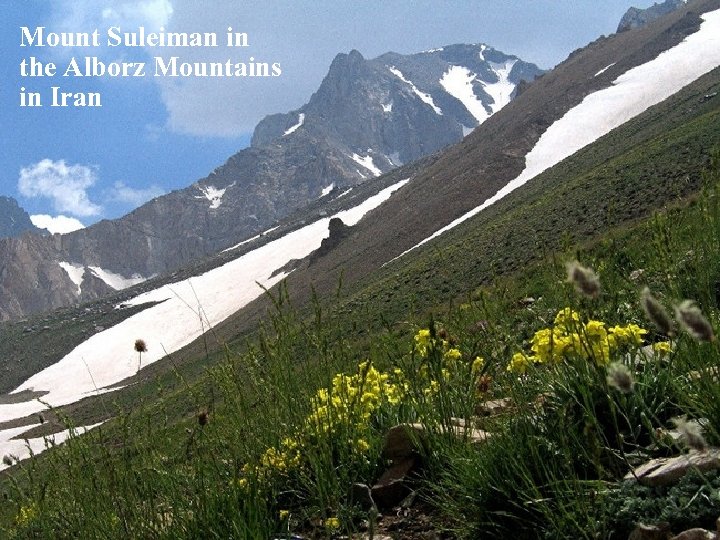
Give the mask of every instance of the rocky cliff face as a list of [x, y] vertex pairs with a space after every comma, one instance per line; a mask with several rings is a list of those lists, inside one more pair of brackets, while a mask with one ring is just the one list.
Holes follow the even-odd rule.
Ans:
[[637, 28], [642, 27], [657, 19], [674, 11], [685, 5], [687, 0], [666, 0], [661, 3], [656, 3], [652, 6], [646, 9], [641, 9], [633, 7], [629, 8], [622, 18], [617, 29], [618, 33]]
[[10, 197], [0, 196], [0, 238], [19, 236], [28, 231], [39, 232], [39, 229], [34, 226], [27, 212], [19, 206], [16, 200]]
[[350, 187], [454, 143], [510, 101], [518, 83], [532, 81], [543, 72], [536, 66], [482, 45], [456, 45], [408, 56], [390, 53], [369, 61], [356, 51], [337, 55], [317, 92], [298, 111], [269, 116], [257, 125], [251, 147], [240, 151], [205, 178], [188, 187], [157, 198], [118, 220], [104, 221], [73, 233], [13, 242], [0, 239], [0, 320], [87, 300], [173, 270], [232, 245], [270, 227], [279, 220], [321, 198], [333, 199]]

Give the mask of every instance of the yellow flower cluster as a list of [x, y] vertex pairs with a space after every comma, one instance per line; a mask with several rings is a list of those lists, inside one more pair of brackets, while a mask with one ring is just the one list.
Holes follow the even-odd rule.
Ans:
[[380, 372], [367, 362], [358, 365], [358, 373], [351, 376], [338, 374], [333, 378], [330, 392], [324, 388], [320, 389], [312, 399], [312, 411], [306, 420], [306, 428], [313, 434], [327, 434], [335, 431], [336, 427], [353, 425], [366, 426], [373, 414], [385, 403], [395, 405], [399, 403], [402, 397], [403, 390], [400, 385], [390, 380], [390, 375]]
[[27, 525], [31, 522], [37, 517], [38, 513], [38, 509], [37, 504], [33, 502], [29, 505], [25, 506], [21, 506], [18, 514], [16, 517], [16, 522], [18, 526], [23, 526]]
[[578, 357], [595, 362], [600, 365], [608, 364], [612, 355], [619, 349], [626, 347], [636, 347], [641, 345], [647, 331], [635, 324], [608, 327], [605, 322], [593, 320], [584, 323], [579, 313], [569, 308], [564, 308], [556, 315], [553, 328], [545, 328], [536, 332], [530, 342], [530, 347], [532, 354], [516, 353], [507, 367], [508, 372], [524, 373], [530, 364], [559, 362], [570, 357]]
[[380, 372], [367, 361], [359, 364], [357, 373], [351, 375], [339, 374], [335, 375], [330, 388], [320, 388], [311, 399], [311, 412], [304, 420], [302, 432], [282, 440], [279, 445], [267, 448], [256, 466], [246, 464], [243, 468], [244, 477], [238, 481], [238, 485], [244, 489], [248, 486], [247, 478], [253, 476], [264, 481], [273, 474], [286, 474], [301, 467], [304, 450], [310, 447], [319, 436], [332, 441], [338, 440], [337, 435], [353, 434], [347, 441], [349, 450], [359, 455], [365, 455], [371, 447], [365, 438], [372, 418], [384, 404], [397, 405], [405, 394], [407, 386], [403, 381], [401, 370], [395, 369], [391, 375]]

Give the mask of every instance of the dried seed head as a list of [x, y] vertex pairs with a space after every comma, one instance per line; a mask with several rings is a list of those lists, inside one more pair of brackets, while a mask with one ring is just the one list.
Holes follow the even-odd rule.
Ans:
[[134, 344], [134, 348], [136, 352], [140, 353], [147, 352], [147, 347], [146, 342], [142, 339], [137, 339]]
[[566, 265], [568, 276], [567, 281], [573, 284], [578, 292], [588, 297], [595, 298], [599, 295], [600, 289], [600, 283], [599, 279], [593, 270], [582, 266], [576, 260]]
[[608, 366], [607, 375], [607, 379], [608, 385], [625, 394], [633, 393], [634, 388], [634, 380], [630, 369], [624, 364], [617, 362], [613, 362]]
[[2, 463], [8, 467], [13, 465], [13, 461], [12, 457], [8, 455], [4, 455], [2, 459]]
[[672, 319], [663, 306], [652, 294], [649, 288], [645, 287], [641, 294], [641, 305], [647, 317], [657, 328], [663, 334], [669, 336], [674, 335], [674, 325]]
[[685, 416], [673, 418], [671, 421], [676, 427], [681, 436], [682, 440], [691, 448], [699, 451], [703, 451], [707, 448], [707, 444], [704, 438], [700, 424], [695, 420], [688, 420]]
[[696, 339], [700, 341], [715, 341], [714, 332], [712, 326], [704, 316], [699, 308], [690, 300], [684, 300], [675, 310], [676, 319], [683, 329]]
[[204, 426], [208, 424], [209, 420], [209, 414], [208, 412], [203, 410], [198, 415], [197, 420], [198, 418], [198, 423], [200, 426]]

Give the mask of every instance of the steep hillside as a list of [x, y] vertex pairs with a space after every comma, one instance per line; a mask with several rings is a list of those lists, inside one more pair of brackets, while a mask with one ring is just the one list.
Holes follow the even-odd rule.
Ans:
[[10, 197], [0, 196], [0, 238], [7, 237], [14, 237], [19, 236], [26, 232], [39, 232], [37, 228], [32, 222], [27, 212], [19, 206], [16, 200]]

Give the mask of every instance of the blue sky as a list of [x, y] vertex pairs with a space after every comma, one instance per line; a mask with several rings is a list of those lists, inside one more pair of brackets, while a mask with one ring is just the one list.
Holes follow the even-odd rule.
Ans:
[[[186, 186], [208, 174], [236, 151], [247, 146], [254, 126], [264, 115], [291, 110], [302, 105], [317, 88], [336, 53], [356, 49], [369, 59], [388, 51], [410, 53], [453, 43], [482, 42], [548, 69], [561, 61], [573, 50], [614, 31], [621, 16], [629, 6], [648, 7], [653, 0], [462, 0], [337, 0], [333, 1], [143, 0], [0, 0], [1, 18], [0, 100], [3, 150], [0, 154], [0, 194], [13, 196], [33, 215], [67, 216], [88, 225], [101, 219], [119, 217], [153, 196]], [[20, 61], [33, 56], [43, 63], [53, 62], [63, 71], [72, 57], [96, 56], [102, 61], [151, 62], [152, 56], [175, 56], [191, 61], [248, 61], [250, 55], [258, 61], [280, 63], [283, 75], [273, 78], [155, 78], [150, 73], [141, 78], [20, 77]], [[109, 26], [120, 26], [122, 31], [157, 30], [162, 26], [167, 32], [215, 32], [222, 41], [228, 26], [249, 36], [248, 48], [144, 48], [108, 47], [104, 44]], [[42, 25], [46, 32], [100, 32], [100, 48], [21, 47], [21, 26], [33, 30]], [[101, 92], [102, 108], [49, 107], [51, 85], [73, 92]], [[20, 107], [20, 87], [41, 93], [44, 107]]]

